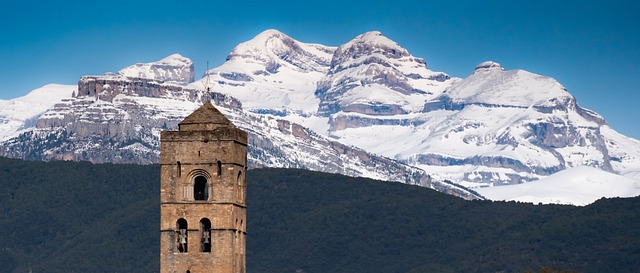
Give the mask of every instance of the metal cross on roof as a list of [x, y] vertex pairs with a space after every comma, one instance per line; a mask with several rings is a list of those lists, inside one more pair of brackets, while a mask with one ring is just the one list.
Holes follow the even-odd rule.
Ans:
[[210, 97], [211, 95], [210, 93], [213, 86], [213, 81], [212, 83], [210, 79], [209, 68], [209, 64], [207, 60], [207, 68], [205, 73], [206, 77], [206, 78], [204, 82], [202, 82], [205, 89], [205, 93], [204, 96], [206, 97]]

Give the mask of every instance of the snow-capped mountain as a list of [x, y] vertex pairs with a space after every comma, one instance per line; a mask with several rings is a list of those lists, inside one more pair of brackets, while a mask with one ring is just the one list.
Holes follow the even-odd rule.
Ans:
[[85, 76], [80, 79], [77, 93], [74, 97], [61, 100], [35, 120], [33, 127], [2, 143], [2, 154], [6, 156], [40, 160], [85, 160], [94, 162], [155, 163], [159, 160], [159, 131], [168, 129], [175, 130], [181, 120], [209, 99], [236, 125], [249, 133], [249, 167], [278, 167], [299, 168], [420, 185], [466, 198], [479, 198], [475, 193], [457, 185], [433, 180], [423, 170], [334, 141], [298, 124], [289, 121], [245, 111], [237, 99], [221, 93], [190, 89], [177, 85], [150, 79], [132, 78], [119, 75]]
[[276, 111], [289, 110], [306, 114], [315, 114], [319, 101], [314, 94], [318, 80], [324, 76], [329, 68], [331, 57], [335, 48], [316, 44], [308, 44], [297, 41], [286, 35], [276, 30], [268, 30], [261, 33], [251, 40], [240, 44], [234, 48], [227, 57], [227, 61], [219, 67], [209, 70], [203, 78], [188, 87], [195, 89], [202, 89], [209, 81], [213, 86], [214, 91], [231, 95], [243, 102], [243, 108], [257, 112], [262, 110], [269, 111]]
[[71, 98], [73, 93], [77, 92], [77, 86], [71, 85], [50, 84], [34, 90], [25, 96], [9, 100], [0, 100], [0, 141], [16, 136], [21, 132], [30, 130], [34, 125], [37, 118], [43, 113], [52, 107], [56, 103], [65, 98]]
[[583, 165], [594, 166], [610, 172], [623, 173], [640, 168], [640, 142], [620, 135], [608, 127], [601, 116], [577, 105], [575, 99], [554, 79], [521, 70], [505, 71], [498, 63], [486, 62], [479, 65], [469, 77], [454, 81], [441, 93], [426, 101], [422, 111], [405, 114], [384, 116], [360, 115], [354, 118], [355, 122], [343, 129], [329, 132], [340, 141], [420, 167], [437, 177], [463, 183], [472, 187], [476, 183], [512, 184], [539, 179], [566, 168]]
[[[326, 48], [322, 52], [333, 52], [330, 62], [304, 62], [316, 64], [316, 69], [302, 69], [300, 65], [269, 74], [264, 72], [268, 63], [277, 63], [281, 67], [289, 67], [291, 53], [279, 55], [265, 52], [291, 52], [287, 45], [302, 49], [304, 44], [274, 30], [268, 30], [240, 46], [231, 53], [228, 62], [212, 71], [233, 74], [233, 69], [259, 64], [250, 70], [261, 78], [251, 80], [226, 78], [214, 89], [238, 98], [249, 109], [257, 113], [272, 115], [301, 124], [321, 134], [351, 145], [422, 168], [435, 177], [474, 186], [484, 184], [512, 184], [539, 179], [569, 167], [587, 165], [622, 174], [640, 169], [640, 142], [620, 135], [607, 126], [603, 118], [591, 111], [581, 108], [563, 86], [552, 78], [520, 70], [506, 70], [496, 62], [480, 63], [466, 79], [450, 78], [447, 74], [430, 70], [423, 59], [414, 57], [398, 44], [375, 31], [360, 35], [338, 48]], [[314, 97], [309, 97], [312, 85], [295, 85], [286, 78], [315, 83]], [[249, 54], [235, 54], [239, 47], [244, 52], [256, 52], [270, 57], [259, 62], [257, 57]], [[291, 100], [293, 94], [303, 99]], [[247, 75], [248, 70], [236, 69]]]
[[130, 66], [118, 71], [118, 74], [126, 77], [152, 79], [157, 81], [168, 82], [178, 84], [187, 84], [193, 82], [195, 77], [193, 62], [189, 59], [184, 57], [179, 54], [173, 54], [159, 61], [150, 63], [140, 63]]
[[121, 70], [118, 74], [81, 77], [75, 97], [60, 101], [43, 114], [35, 114], [24, 119], [34, 122], [6, 125], [5, 140], [0, 143], [3, 155], [34, 159], [63, 159], [148, 163], [157, 161], [159, 131], [175, 127], [179, 120], [209, 98], [253, 137], [250, 157], [254, 166], [297, 167], [434, 186], [430, 181], [452, 180], [453, 184], [436, 183], [440, 189], [452, 189], [460, 195], [474, 195], [454, 184], [459, 183], [468, 187], [513, 184], [540, 179], [567, 168], [584, 165], [591, 166], [613, 173], [634, 175], [640, 172], [640, 142], [619, 134], [607, 126], [603, 117], [578, 105], [575, 98], [555, 79], [522, 70], [506, 70], [496, 62], [481, 62], [467, 78], [451, 78], [445, 73], [431, 70], [424, 59], [413, 56], [400, 45], [376, 31], [365, 33], [338, 47], [300, 42], [276, 30], [267, 30], [233, 49], [224, 64], [208, 71], [202, 79], [193, 81], [193, 63], [177, 53], [156, 63], [138, 64]]
[[[315, 94], [320, 100], [318, 111], [321, 116], [329, 116], [338, 112], [349, 113], [359, 113], [369, 115], [393, 115], [404, 114], [421, 110], [425, 100], [435, 93], [441, 93], [449, 84], [449, 76], [443, 73], [432, 71], [428, 69], [424, 60], [410, 55], [408, 51], [396, 43], [385, 37], [379, 32], [375, 31], [360, 35], [349, 42], [341, 46], [334, 52], [328, 73], [318, 82]], [[332, 127], [340, 127], [334, 117], [331, 122]]]

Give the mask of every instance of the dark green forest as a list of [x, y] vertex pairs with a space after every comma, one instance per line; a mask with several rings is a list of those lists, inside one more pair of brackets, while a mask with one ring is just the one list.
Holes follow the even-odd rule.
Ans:
[[[604, 199], [585, 207], [525, 204], [512, 202], [467, 201], [421, 187], [293, 169], [258, 169], [247, 172], [247, 229], [247, 273], [288, 273], [389, 272], [408, 273], [433, 272], [638, 272], [640, 260], [640, 198]], [[0, 272], [159, 272], [159, 166], [96, 164], [84, 162], [37, 162], [0, 158]]]

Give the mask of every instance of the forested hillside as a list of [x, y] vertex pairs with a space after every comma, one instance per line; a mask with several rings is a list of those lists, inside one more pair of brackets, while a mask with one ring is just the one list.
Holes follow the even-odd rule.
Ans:
[[[247, 272], [292, 272], [321, 273], [350, 272], [515, 272], [538, 271], [548, 268], [581, 272], [635, 272], [640, 265], [640, 198], [602, 200], [585, 207], [520, 204], [511, 202], [467, 201], [420, 187], [292, 169], [260, 169], [247, 172], [248, 207]], [[73, 162], [34, 162], [0, 158], [0, 235], [0, 267], [2, 272], [157, 272], [159, 268], [158, 240], [159, 218], [159, 167], [155, 164], [146, 166], [79, 163]]]

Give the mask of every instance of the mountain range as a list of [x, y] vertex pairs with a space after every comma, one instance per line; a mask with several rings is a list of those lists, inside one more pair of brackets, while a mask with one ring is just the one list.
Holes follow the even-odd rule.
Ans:
[[209, 99], [237, 125], [250, 133], [249, 163], [251, 167], [277, 167], [300, 168], [421, 185], [471, 199], [482, 197], [468, 188], [516, 184], [541, 179], [562, 170], [580, 166], [590, 166], [614, 174], [632, 176], [640, 171], [640, 141], [623, 136], [609, 127], [603, 117], [578, 105], [575, 98], [555, 79], [522, 70], [506, 70], [495, 61], [482, 62], [467, 78], [457, 78], [430, 69], [424, 59], [412, 56], [405, 48], [376, 31], [365, 33], [338, 47], [300, 42], [276, 30], [268, 30], [233, 48], [222, 65], [206, 72], [201, 79], [195, 80], [192, 61], [176, 53], [157, 62], [134, 64], [115, 73], [82, 77], [76, 86], [51, 85], [35, 90], [25, 97], [0, 102], [0, 155], [35, 160], [86, 160], [94, 162], [139, 163], [157, 163], [160, 131], [176, 128], [179, 121]]

